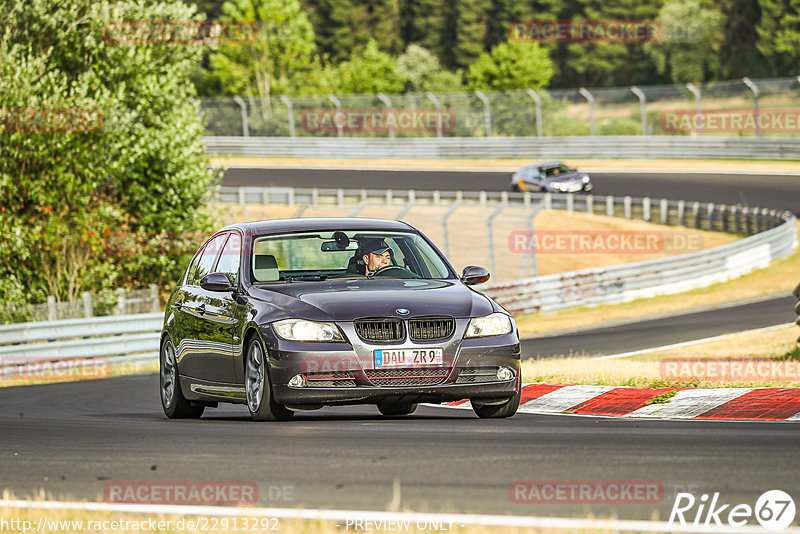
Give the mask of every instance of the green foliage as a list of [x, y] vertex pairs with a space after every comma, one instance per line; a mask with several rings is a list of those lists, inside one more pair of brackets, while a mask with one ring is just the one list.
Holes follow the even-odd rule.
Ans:
[[408, 92], [450, 92], [460, 90], [462, 85], [460, 73], [454, 73], [444, 70], [441, 66], [438, 58], [426, 49], [413, 43], [397, 60], [397, 73], [406, 80], [404, 90]]
[[504, 42], [493, 49], [491, 53], [483, 53], [469, 68], [467, 74], [468, 86], [472, 89], [499, 90], [534, 89], [546, 86], [553, 74], [553, 65], [546, 50], [535, 43]]
[[340, 64], [337, 70], [337, 80], [335, 89], [337, 93], [342, 94], [377, 93], [377, 92], [392, 93], [402, 92], [406, 80], [398, 73], [397, 62], [392, 56], [379, 50], [376, 41], [370, 40], [362, 54]]
[[198, 211], [206, 202], [212, 178], [201, 141], [202, 129], [190, 100], [195, 90], [186, 77], [201, 53], [196, 46], [156, 44], [121, 44], [104, 40], [104, 28], [107, 22], [125, 20], [186, 20], [193, 17], [193, 10], [178, 2], [151, 4], [136, 0], [115, 3], [95, 0], [4, 0], [0, 5], [9, 22], [0, 30], [0, 101], [4, 110], [26, 109], [50, 126], [60, 110], [75, 109], [74, 115], [91, 119], [86, 128], [22, 128], [7, 120], [0, 140], [0, 234], [5, 237], [0, 242], [0, 301], [20, 300], [19, 287], [25, 287], [24, 299], [39, 303], [49, 293], [61, 300], [73, 300], [85, 289], [97, 290], [118, 285], [143, 285], [175, 278], [186, 260], [178, 255], [130, 256], [107, 254], [107, 237], [112, 233], [127, 233], [147, 242], [157, 235], [182, 235], [208, 226], [206, 220]]
[[700, 82], [712, 79], [714, 73], [718, 72], [720, 67], [719, 52], [723, 38], [722, 31], [723, 18], [718, 6], [711, 4], [707, 5], [700, 0], [668, 0], [661, 9], [659, 18], [664, 28], [664, 39], [659, 42], [650, 42], [645, 44], [645, 50], [653, 59], [659, 72], [669, 75], [674, 83]]
[[795, 73], [800, 55], [800, 0], [759, 0], [762, 16], [761, 20], [757, 27], [759, 39], [757, 47], [762, 54], [767, 57], [773, 71], [777, 71], [785, 73]]

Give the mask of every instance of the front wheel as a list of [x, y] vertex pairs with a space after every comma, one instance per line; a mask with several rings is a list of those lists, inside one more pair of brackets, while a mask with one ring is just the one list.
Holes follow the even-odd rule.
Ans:
[[184, 397], [181, 390], [175, 355], [175, 351], [170, 339], [166, 338], [161, 345], [160, 356], [160, 395], [163, 409], [168, 418], [201, 418], [205, 408], [204, 404], [193, 404]]
[[249, 342], [245, 367], [245, 381], [247, 405], [252, 419], [256, 421], [264, 421], [287, 420], [293, 416], [294, 412], [275, 402], [272, 397], [271, 387], [266, 364], [265, 352], [262, 343], [255, 335]]
[[505, 403], [493, 405], [477, 405], [471, 403], [474, 411], [479, 418], [507, 418], [512, 416], [516, 413], [520, 403], [521, 397], [521, 378], [518, 377], [517, 393]]

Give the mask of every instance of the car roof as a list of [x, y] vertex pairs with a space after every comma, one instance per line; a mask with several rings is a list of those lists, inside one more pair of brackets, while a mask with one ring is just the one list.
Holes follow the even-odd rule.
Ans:
[[236, 229], [248, 234], [261, 234], [281, 232], [308, 231], [331, 231], [343, 229], [352, 230], [387, 231], [404, 231], [417, 230], [403, 221], [381, 219], [359, 218], [302, 218], [278, 219], [232, 224], [225, 227], [219, 231]]
[[547, 162], [542, 162], [531, 164], [526, 165], [521, 168], [548, 168], [555, 167], [563, 165], [563, 161], [551, 161]]

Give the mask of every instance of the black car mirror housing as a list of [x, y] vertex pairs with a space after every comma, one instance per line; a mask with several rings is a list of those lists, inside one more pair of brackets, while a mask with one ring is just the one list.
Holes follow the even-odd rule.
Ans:
[[200, 286], [204, 289], [209, 291], [220, 292], [229, 291], [233, 289], [233, 286], [227, 274], [219, 272], [211, 273], [203, 277], [200, 282]]
[[489, 280], [490, 274], [488, 270], [479, 266], [472, 265], [464, 267], [461, 277], [461, 281], [466, 285], [474, 285], [483, 283]]

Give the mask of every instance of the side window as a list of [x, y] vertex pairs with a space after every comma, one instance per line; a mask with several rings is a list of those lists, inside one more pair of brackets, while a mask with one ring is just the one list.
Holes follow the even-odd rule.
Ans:
[[186, 273], [184, 283], [185, 284], [191, 285], [193, 280], [193, 275], [199, 259], [202, 255], [203, 251], [203, 246], [195, 255], [192, 259]]
[[225, 233], [219, 235], [207, 243], [197, 263], [197, 267], [192, 278], [191, 285], [199, 285], [203, 277], [211, 273], [225, 241], [229, 234]]
[[215, 271], [226, 273], [234, 286], [238, 281], [238, 276], [240, 263], [241, 247], [241, 236], [237, 233], [232, 233], [224, 247]]

